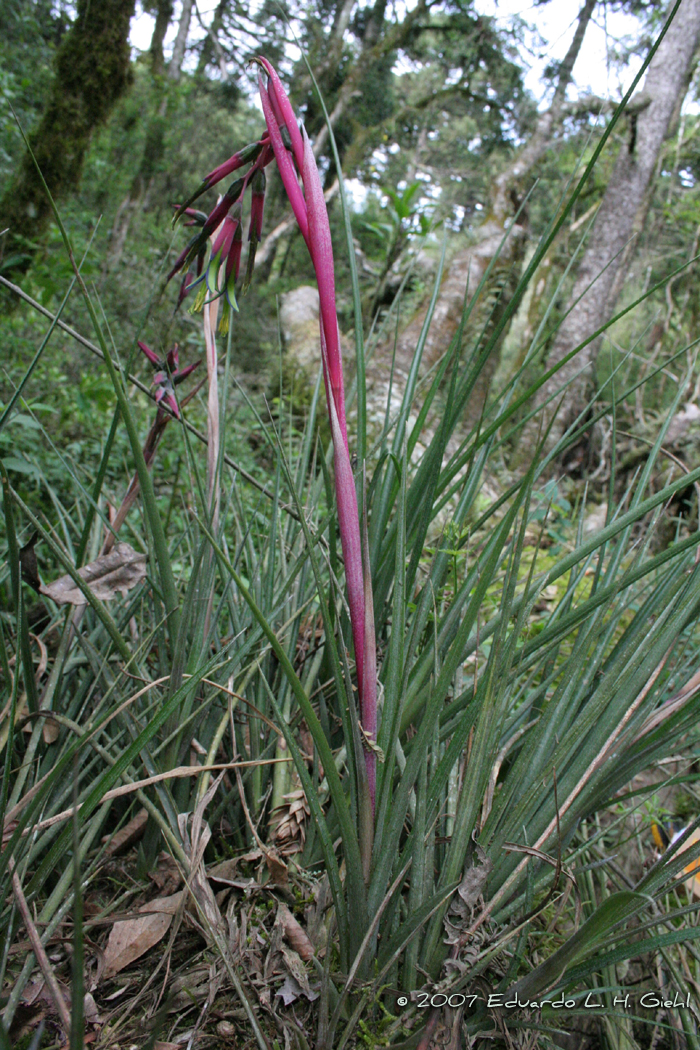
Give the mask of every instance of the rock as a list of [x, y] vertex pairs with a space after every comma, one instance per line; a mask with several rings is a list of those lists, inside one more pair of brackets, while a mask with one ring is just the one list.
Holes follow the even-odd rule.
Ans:
[[310, 373], [315, 377], [321, 358], [319, 327], [319, 294], [316, 287], [303, 285], [283, 295], [280, 311], [280, 320], [285, 349], [290, 364]]
[[583, 532], [585, 537], [589, 537], [605, 528], [608, 508], [606, 503], [603, 503], [586, 514], [583, 527]]
[[674, 416], [669, 425], [664, 442], [665, 446], [673, 446], [683, 442], [690, 436], [689, 432], [700, 423], [700, 407], [692, 402], [688, 402], [683, 409]]

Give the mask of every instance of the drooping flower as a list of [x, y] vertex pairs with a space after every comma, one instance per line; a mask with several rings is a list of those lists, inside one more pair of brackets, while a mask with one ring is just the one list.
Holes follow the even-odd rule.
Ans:
[[199, 364], [199, 360], [180, 370], [179, 365], [179, 347], [176, 343], [163, 360], [149, 347], [143, 341], [138, 341], [138, 345], [153, 367], [155, 373], [153, 378], [154, 396], [156, 403], [159, 407], [167, 407], [176, 418], [180, 419], [180, 412], [174, 388], [190, 375]]
[[246, 270], [243, 286], [243, 293], [247, 291], [253, 276], [257, 246], [262, 237], [262, 232], [266, 184], [266, 178], [264, 168], [256, 171], [251, 181], [251, 207], [248, 240], [249, 246]]
[[[347, 439], [341, 345], [337, 318], [333, 255], [329, 219], [319, 173], [309, 139], [304, 129], [300, 130], [290, 102], [272, 65], [265, 58], [256, 58], [268, 77], [267, 86], [259, 74], [260, 94], [270, 139], [282, 180], [300, 229], [310, 253], [318, 286], [320, 305], [320, 333], [324, 378], [333, 440], [336, 498], [357, 672], [362, 726], [371, 740], [375, 740], [377, 723], [376, 649], [371, 584], [368, 565], [363, 566], [363, 554], [356, 492]], [[376, 775], [376, 755], [370, 748], [365, 755], [370, 795], [374, 806]], [[299, 175], [303, 185], [303, 194], [299, 182]]]
[[[200, 194], [249, 162], [251, 168], [226, 191], [176, 262], [170, 276], [188, 267], [213, 233], [215, 238], [206, 274], [208, 290], [212, 296], [225, 295], [230, 304], [240, 262], [242, 207], [247, 188], [251, 189], [248, 261], [243, 290], [248, 286], [253, 271], [256, 246], [261, 237], [265, 187], [264, 169], [274, 158], [296, 220], [309, 251], [316, 276], [320, 302], [320, 335], [323, 372], [333, 439], [336, 497], [357, 671], [361, 723], [370, 741], [376, 738], [377, 716], [376, 647], [366, 539], [363, 546], [356, 491], [347, 438], [341, 346], [336, 309], [334, 267], [329, 219], [319, 173], [307, 134], [297, 123], [293, 108], [272, 65], [264, 57], [258, 57], [260, 94], [267, 130], [258, 142], [245, 147], [209, 174], [191, 197], [178, 210], [179, 217]], [[365, 756], [370, 797], [374, 806], [376, 754], [370, 745]], [[187, 292], [197, 281], [188, 284]]]
[[259, 141], [248, 145], [235, 153], [231, 157], [208, 174], [197, 189], [183, 204], [178, 207], [175, 217], [176, 221], [184, 213], [188, 212], [189, 206], [204, 193], [216, 185], [230, 174], [249, 163], [255, 161], [269, 140], [266, 134]]

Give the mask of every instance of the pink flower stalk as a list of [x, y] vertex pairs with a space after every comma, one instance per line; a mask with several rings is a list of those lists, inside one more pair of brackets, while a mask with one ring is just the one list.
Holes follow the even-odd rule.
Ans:
[[179, 365], [179, 349], [177, 344], [169, 351], [164, 362], [150, 347], [142, 341], [138, 341], [139, 347], [156, 371], [153, 380], [155, 391], [154, 395], [156, 403], [159, 407], [167, 406], [176, 418], [180, 419], [180, 412], [174, 389], [178, 385], [200, 364], [199, 360], [180, 370]]
[[[376, 647], [369, 562], [366, 540], [362, 542], [356, 493], [347, 437], [341, 346], [336, 307], [333, 253], [328, 215], [317, 165], [306, 132], [300, 129], [290, 102], [272, 65], [264, 57], [258, 57], [260, 94], [267, 130], [258, 142], [245, 147], [211, 172], [191, 198], [177, 208], [176, 218], [188, 213], [199, 226], [199, 214], [189, 207], [199, 195], [248, 162], [251, 166], [245, 175], [229, 187], [175, 263], [168, 278], [187, 268], [202, 252], [209, 236], [216, 236], [206, 274], [208, 291], [216, 297], [225, 294], [230, 305], [235, 303], [232, 289], [238, 276], [241, 248], [241, 209], [246, 190], [251, 187], [249, 246], [244, 291], [251, 280], [257, 244], [261, 238], [265, 187], [264, 169], [274, 158], [295, 217], [310, 254], [317, 281], [320, 303], [320, 332], [323, 372], [333, 440], [336, 496], [356, 662], [362, 727], [371, 742], [376, 738], [377, 718]], [[374, 809], [376, 778], [376, 755], [370, 746], [365, 755], [371, 804]], [[190, 281], [180, 291], [185, 294], [199, 281]], [[222, 265], [226, 270], [222, 288], [219, 277]]]
[[[306, 132], [299, 130], [293, 110], [275, 70], [265, 58], [257, 58], [268, 75], [267, 87], [259, 74], [260, 94], [270, 139], [282, 180], [300, 229], [309, 249], [318, 285], [320, 304], [320, 333], [324, 378], [333, 439], [336, 497], [357, 671], [362, 727], [372, 741], [376, 738], [377, 721], [376, 700], [376, 649], [369, 566], [363, 567], [363, 555], [355, 485], [350, 459], [346, 426], [341, 348], [335, 297], [334, 266], [329, 220], [318, 169]], [[376, 780], [376, 755], [369, 749], [365, 755], [371, 801], [374, 808]], [[291, 143], [291, 151], [286, 147], [285, 138]], [[303, 194], [299, 184], [299, 174], [303, 184]]]

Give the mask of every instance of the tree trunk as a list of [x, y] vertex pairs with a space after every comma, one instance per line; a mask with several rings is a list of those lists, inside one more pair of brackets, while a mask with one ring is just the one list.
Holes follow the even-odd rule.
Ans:
[[164, 71], [163, 42], [173, 15], [173, 0], [158, 0], [156, 11], [156, 20], [149, 50], [150, 51], [152, 71], [154, 75], [161, 75]]
[[219, 0], [216, 10], [206, 36], [202, 42], [195, 77], [200, 78], [204, 76], [207, 66], [216, 58], [220, 68], [222, 51], [218, 41], [218, 35], [222, 27], [230, 0]]
[[[496, 293], [498, 300], [491, 321], [495, 323], [502, 317], [517, 284], [527, 243], [525, 225], [511, 225], [533, 170], [546, 154], [564, 116], [566, 90], [597, 0], [585, 0], [579, 12], [577, 27], [568, 51], [559, 68], [557, 83], [550, 108], [541, 115], [531, 139], [509, 167], [495, 180], [487, 219], [477, 231], [478, 243], [455, 254], [442, 283], [431, 327], [424, 350], [423, 365], [429, 368], [448, 347], [460, 323], [467, 285], [473, 293], [496, 254], [508, 229], [509, 234], [492, 271], [488, 290], [472, 319], [472, 327], [477, 331], [488, 318]], [[422, 307], [398, 339], [392, 400], [399, 401], [427, 309]], [[388, 388], [388, 363], [393, 352], [393, 343], [379, 350], [368, 364], [367, 372], [372, 404], [379, 406]], [[467, 411], [466, 425], [473, 425], [480, 417], [497, 364], [497, 354], [494, 350], [483, 366]]]
[[118, 207], [112, 228], [108, 253], [105, 261], [104, 272], [109, 273], [116, 269], [122, 256], [132, 220], [139, 210], [146, 207], [152, 183], [162, 163], [165, 147], [165, 134], [167, 123], [167, 100], [163, 80], [156, 79], [151, 104], [153, 108], [149, 118], [143, 153], [138, 170], [132, 181], [129, 191]]
[[[548, 361], [550, 367], [563, 359], [611, 316], [631, 258], [630, 241], [643, 227], [649, 207], [651, 191], [664, 140], [669, 133], [689, 85], [694, 55], [700, 38], [700, 0], [684, 0], [650, 64], [642, 93], [650, 101], [646, 107], [628, 118], [627, 140], [622, 143], [613, 172], [597, 214], [590, 240], [579, 266], [571, 298], [574, 305], [560, 327]], [[541, 403], [565, 383], [569, 383], [550, 435], [550, 446], [554, 445], [587, 404], [600, 340], [585, 346], [556, 373], [540, 394]]]
[[194, 4], [194, 0], [183, 0], [181, 13], [179, 21], [177, 34], [170, 63], [168, 69], [169, 76], [174, 80], [179, 80], [184, 59], [192, 14]]
[[[56, 59], [56, 73], [49, 100], [39, 125], [30, 135], [31, 147], [52, 195], [59, 198], [77, 187], [92, 133], [107, 117], [116, 101], [126, 89], [130, 74], [129, 23], [134, 12], [135, 0], [78, 0], [76, 21], [60, 46]], [[31, 158], [27, 153], [16, 176], [0, 201], [0, 230], [10, 229], [3, 238], [4, 271], [23, 272], [29, 267], [33, 252], [51, 217], [51, 208]]]

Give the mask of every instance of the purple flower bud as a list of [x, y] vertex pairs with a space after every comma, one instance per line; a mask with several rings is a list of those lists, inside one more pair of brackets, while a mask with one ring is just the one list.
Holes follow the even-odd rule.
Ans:
[[266, 132], [259, 141], [248, 145], [236, 153], [225, 162], [208, 174], [197, 189], [183, 204], [179, 206], [174, 217], [174, 222], [184, 213], [189, 213], [189, 206], [200, 196], [233, 172], [246, 164], [257, 159], [261, 150], [265, 148], [270, 140]]
[[155, 372], [153, 379], [154, 397], [158, 406], [166, 405], [176, 417], [180, 418], [179, 410], [173, 387], [182, 382], [200, 364], [199, 360], [179, 371], [179, 347], [176, 343], [168, 353], [164, 362], [144, 343], [139, 340], [138, 345], [153, 366], [159, 370]]
[[266, 133], [260, 141], [250, 144], [235, 153], [225, 162], [220, 165], [207, 175], [203, 181], [202, 185], [206, 185], [207, 189], [215, 185], [224, 178], [247, 163], [256, 160], [263, 146], [270, 139]]
[[176, 373], [179, 367], [179, 347], [176, 342], [168, 353], [166, 357], [167, 368], [172, 375]]
[[232, 275], [234, 283], [238, 279], [242, 248], [242, 229], [240, 223], [236, 227], [231, 246], [226, 263], [226, 282], [228, 286]]
[[149, 348], [145, 343], [139, 340], [137, 344], [149, 361], [154, 367], [159, 367], [161, 364], [161, 360], [156, 353]]
[[175, 385], [178, 385], [194, 371], [202, 361], [198, 360], [173, 374], [172, 376], [172, 380]]
[[187, 267], [198, 250], [200, 237], [197, 235], [192, 239], [180, 254], [176, 260], [167, 277], [166, 283], [170, 281], [175, 274]]
[[257, 242], [261, 241], [265, 198], [266, 182], [265, 172], [261, 169], [256, 171], [251, 183], [251, 208], [248, 241], [254, 240]]
[[206, 239], [217, 229], [232, 208], [234, 204], [239, 201], [245, 188], [245, 182], [241, 178], [232, 184], [209, 215], [202, 229], [201, 238]]
[[223, 221], [212, 247], [211, 256], [216, 257], [220, 252], [222, 259], [227, 258], [230, 249], [234, 234], [239, 224], [238, 221], [227, 216]]
[[195, 278], [195, 275], [189, 270], [183, 277], [178, 296], [178, 300], [176, 306], [176, 312], [179, 308], [187, 295], [191, 285]]

